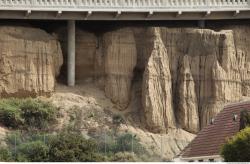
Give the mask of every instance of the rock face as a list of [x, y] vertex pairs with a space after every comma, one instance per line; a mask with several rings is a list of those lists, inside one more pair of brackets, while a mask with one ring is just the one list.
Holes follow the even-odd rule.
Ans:
[[142, 92], [142, 103], [146, 120], [147, 127], [154, 132], [161, 132], [166, 130], [171, 127], [175, 127], [175, 120], [172, 103], [172, 86], [169, 62], [167, 51], [161, 39], [160, 35], [160, 31], [158, 28], [153, 30], [154, 35], [152, 39], [152, 49], [151, 54], [146, 65], [143, 77]]
[[199, 131], [199, 116], [197, 98], [195, 90], [195, 83], [190, 69], [191, 67], [190, 63], [189, 62], [189, 56], [185, 55], [180, 62], [180, 65], [178, 71], [177, 86], [178, 90], [176, 92], [176, 117], [178, 121], [182, 128], [193, 133], [195, 133]]
[[76, 69], [81, 71], [77, 71], [77, 80], [80, 81], [88, 77], [94, 77], [96, 83], [104, 90], [107, 97], [113, 101], [119, 110], [123, 110], [131, 108], [134, 100], [131, 101], [131, 89], [136, 87], [136, 92], [142, 92], [132, 99], [137, 99], [136, 102], [141, 102], [141, 106], [136, 105], [141, 109], [140, 114], [144, 123], [149, 130], [153, 132], [166, 132], [170, 128], [182, 128], [189, 132], [196, 133], [204, 126], [209, 123], [211, 118], [215, 116], [222, 108], [225, 103], [238, 101], [249, 95], [250, 83], [248, 82], [250, 65], [249, 64], [250, 50], [248, 46], [250, 39], [244, 34], [250, 34], [250, 27], [246, 26], [240, 27], [231, 26], [217, 32], [209, 29], [152, 27], [134, 28], [122, 28], [118, 30], [110, 31], [98, 36], [78, 29], [76, 50], [77, 62]]
[[[192, 120], [197, 117], [196, 113], [198, 105], [199, 116], [201, 127], [205, 126], [209, 121], [213, 117], [220, 111], [225, 103], [240, 100], [242, 95], [241, 90], [241, 83], [239, 70], [239, 66], [236, 59], [236, 53], [233, 34], [233, 31], [224, 31], [216, 32], [212, 30], [205, 30], [184, 28], [174, 29], [168, 29], [162, 29], [163, 38], [165, 38], [165, 44], [168, 50], [170, 56], [171, 70], [173, 78], [174, 87], [173, 88], [176, 93], [177, 91], [177, 101], [174, 102], [177, 107], [177, 118], [181, 124], [186, 116], [186, 120]], [[183, 92], [183, 87], [182, 80], [186, 81], [184, 75], [189, 76], [191, 83], [187, 90]], [[182, 115], [180, 111], [188, 111], [194, 114], [188, 116]], [[188, 128], [187, 131], [197, 131], [196, 125], [192, 128]], [[183, 127], [189, 127], [193, 122], [186, 122]], [[184, 105], [183, 103], [182, 99], [185, 99]], [[190, 93], [185, 95], [185, 92]]]
[[38, 29], [22, 27], [5, 27], [1, 26], [0, 29], [0, 36], [1, 34], [0, 45], [1, 50], [0, 59], [0, 93], [1, 97], [14, 96], [30, 96], [45, 95], [49, 94], [54, 91], [55, 81], [55, 77], [59, 74], [60, 68], [62, 64], [62, 54], [59, 42], [53, 37], [42, 30]]
[[[250, 41], [245, 34], [250, 33], [250, 27], [229, 27], [233, 30], [224, 30], [217, 32], [207, 29], [181, 28], [165, 28], [161, 27], [160, 37], [164, 44], [161, 49], [166, 49], [166, 53], [162, 56], [168, 56], [166, 67], [169, 67], [170, 71], [171, 82], [164, 81], [164, 85], [169, 85], [169, 92], [171, 93], [168, 97], [168, 105], [172, 107], [176, 118], [177, 126], [182, 128], [190, 132], [195, 133], [208, 124], [213, 117], [220, 111], [225, 103], [243, 100], [243, 96], [248, 96], [249, 85], [248, 81], [249, 77], [249, 51], [248, 45]], [[144, 70], [144, 78], [148, 72], [152, 71], [156, 68], [148, 66], [154, 53], [148, 48], [155, 43], [156, 37], [152, 37], [153, 33], [151, 31], [156, 28], [135, 28], [134, 32], [136, 39], [138, 58], [137, 68]], [[157, 116], [161, 115], [161, 110], [154, 114], [155, 111], [151, 109], [151, 114], [149, 114], [146, 101], [147, 90], [153, 91], [158, 88], [154, 86], [158, 84], [158, 80], [154, 80], [151, 90], [144, 86], [145, 82], [143, 82], [142, 101], [147, 126], [149, 127], [155, 124], [160, 126], [152, 129], [162, 129], [166, 128], [163, 119], [160, 125], [156, 120], [159, 120]], [[150, 94], [151, 104], [159, 104], [156, 106], [160, 108], [159, 101], [163, 96], [157, 97], [158, 94], [154, 95]], [[162, 67], [159, 71], [155, 71], [160, 74], [163, 68]], [[157, 109], [155, 106], [153, 109]], [[161, 58], [160, 60], [165, 60]]]
[[135, 41], [133, 33], [129, 28], [125, 28], [120, 30], [112, 32], [106, 33], [103, 38], [104, 38], [104, 60], [106, 80], [105, 81], [105, 90], [106, 96], [110, 98], [120, 109], [125, 109], [129, 105], [130, 97], [131, 84], [133, 76], [133, 70], [136, 64], [137, 55], [136, 50]]

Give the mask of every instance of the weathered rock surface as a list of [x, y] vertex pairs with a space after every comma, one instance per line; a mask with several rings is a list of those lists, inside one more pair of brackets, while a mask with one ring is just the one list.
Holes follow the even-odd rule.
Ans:
[[133, 70], [136, 65], [136, 61], [137, 57], [135, 41], [133, 33], [129, 28], [122, 29], [104, 34], [104, 55], [105, 73], [106, 77], [105, 82], [105, 90], [106, 96], [110, 98], [120, 109], [125, 109], [129, 104], [130, 98], [131, 84], [133, 76]]
[[[97, 37], [92, 33], [76, 28], [76, 54], [75, 71], [76, 80], [78, 83], [87, 79], [92, 78], [96, 75], [96, 70], [94, 69], [96, 60], [97, 47], [99, 46]], [[58, 37], [62, 46], [62, 49], [64, 56], [65, 61], [63, 65], [62, 72], [65, 79], [67, 76], [66, 71], [67, 73], [67, 35], [64, 35], [67, 33], [66, 29], [62, 29], [57, 30]]]
[[195, 133], [199, 131], [199, 122], [198, 103], [197, 98], [195, 90], [195, 83], [190, 69], [191, 67], [190, 63], [189, 62], [189, 56], [185, 55], [180, 63], [177, 80], [177, 85], [176, 98], [175, 103], [176, 101], [176, 117], [178, 122], [181, 126], [184, 129], [191, 132]]
[[[201, 127], [205, 126], [222, 108], [225, 103], [241, 100], [243, 96], [249, 96], [249, 91], [250, 85], [249, 80], [249, 54], [250, 50], [248, 46], [250, 39], [243, 35], [250, 33], [250, 27], [245, 27], [241, 28], [233, 27], [227, 28], [233, 30], [224, 30], [216, 32], [208, 29], [151, 27], [145, 28], [123, 28], [119, 30], [111, 31], [97, 37], [93, 34], [86, 32], [78, 32], [77, 47], [76, 55], [79, 60], [76, 68], [80, 70], [76, 75], [81, 79], [94, 76], [99, 86], [104, 89], [106, 96], [112, 100], [120, 110], [124, 110], [129, 107], [130, 103], [134, 104], [131, 100], [131, 86], [135, 84], [133, 80], [135, 80], [137, 85], [141, 83], [141, 94], [134, 99], [140, 99], [142, 107], [140, 115], [145, 118], [143, 120], [150, 131], [157, 132], [167, 131], [167, 128], [180, 127], [190, 132], [195, 133], [199, 131]], [[85, 76], [87, 71], [85, 70], [90, 70], [88, 76]]]
[[160, 29], [156, 28], [152, 31], [154, 34], [152, 41], [153, 41], [151, 46], [152, 50], [151, 54], [146, 65], [143, 77], [142, 92], [142, 104], [144, 109], [144, 113], [146, 120], [147, 127], [154, 132], [165, 132], [168, 128], [175, 127], [175, 120], [172, 103], [172, 86], [169, 62], [167, 51], [161, 39], [160, 34]]
[[[197, 102], [201, 127], [205, 126], [209, 121], [213, 117], [220, 111], [225, 103], [240, 100], [242, 95], [241, 90], [241, 84], [239, 68], [236, 58], [236, 51], [234, 41], [233, 32], [229, 30], [216, 32], [212, 30], [204, 29], [203, 30], [186, 28], [172, 29], [164, 28], [162, 31], [163, 38], [165, 38], [165, 44], [170, 56], [171, 70], [173, 78], [174, 87], [173, 89], [180, 95], [182, 88], [178, 84], [178, 79], [182, 79], [184, 74], [180, 74], [178, 69], [180, 68], [181, 59], [185, 56], [190, 64], [184, 65], [185, 69], [190, 69], [189, 74], [192, 78], [194, 83], [192, 87], [188, 87], [187, 92], [191, 92], [185, 99], [188, 103]], [[177, 118], [181, 122], [185, 116], [181, 116], [179, 112], [176, 112]], [[195, 104], [191, 107], [186, 107], [186, 111], [195, 111]], [[182, 102], [178, 100], [174, 102], [177, 107], [181, 105]], [[195, 113], [193, 116], [189, 116], [185, 119], [191, 120], [195, 117]], [[189, 131], [197, 131], [194, 129], [189, 127]], [[193, 124], [188, 122], [185, 124]]]
[[[160, 37], [165, 44], [160, 49], [166, 49], [167, 53], [163, 56], [168, 56], [171, 81], [172, 85], [169, 89], [171, 93], [169, 99], [173, 99], [168, 104], [173, 103], [173, 110], [180, 127], [191, 132], [197, 132], [202, 127], [209, 123], [210, 119], [216, 115], [222, 108], [225, 103], [242, 100], [242, 96], [247, 95], [248, 82], [247, 63], [245, 55], [247, 52], [246, 43], [240, 40], [248, 41], [244, 39], [243, 33], [238, 28], [237, 32], [242, 34], [241, 40], [237, 33], [237, 37], [235, 40], [235, 33], [231, 30], [227, 30], [216, 32], [212, 30], [205, 29], [183, 28], [161, 28], [161, 33]], [[147, 68], [147, 61], [150, 61], [152, 54], [149, 48], [154, 42], [154, 38], [151, 31], [156, 28], [146, 28], [136, 29], [134, 31], [136, 38], [138, 57], [138, 61], [137, 68], [141, 69], [145, 69], [145, 73], [149, 71], [148, 69], [154, 70], [154, 68]], [[155, 95], [150, 95], [153, 104], [158, 104], [159, 98], [155, 98]], [[143, 87], [142, 104], [143, 104], [145, 100], [144, 96], [146, 87]], [[151, 113], [152, 118], [157, 118], [155, 113]], [[157, 85], [158, 81], [153, 79], [155, 85]], [[144, 42], [141, 36], [145, 36]], [[244, 27], [242, 31], [247, 31]], [[164, 82], [164, 84], [168, 84], [170, 82]], [[158, 87], [153, 87], [152, 91]], [[161, 116], [161, 111], [157, 113]], [[146, 120], [151, 117], [146, 116]], [[243, 92], [242, 87], [246, 88]], [[163, 122], [160, 126], [164, 127]], [[151, 120], [149, 124], [153, 125]], [[238, 49], [237, 44], [240, 45]]]
[[62, 64], [62, 54], [59, 42], [53, 37], [42, 30], [33, 28], [23, 27], [14, 27], [2, 26], [0, 29], [0, 33], [1, 37], [0, 42], [0, 50], [1, 48], [0, 57], [0, 94], [2, 97], [9, 96], [30, 96], [45, 95], [49, 94], [54, 91], [55, 81], [55, 77], [59, 74], [60, 68]]

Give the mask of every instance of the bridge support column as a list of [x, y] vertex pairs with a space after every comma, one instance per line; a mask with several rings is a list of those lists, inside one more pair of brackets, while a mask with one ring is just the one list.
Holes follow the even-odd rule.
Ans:
[[201, 28], [205, 28], [205, 20], [198, 20], [198, 27]]
[[67, 82], [68, 86], [74, 86], [75, 84], [75, 22], [74, 20], [70, 20], [66, 23], [68, 23], [67, 28], [68, 36], [67, 40], [68, 40], [67, 60]]

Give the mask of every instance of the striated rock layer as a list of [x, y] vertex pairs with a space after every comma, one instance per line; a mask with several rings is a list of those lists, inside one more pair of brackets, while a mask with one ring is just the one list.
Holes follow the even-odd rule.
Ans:
[[130, 97], [131, 84], [133, 76], [133, 70], [136, 64], [137, 55], [134, 36], [132, 31], [128, 27], [123, 29], [107, 33], [103, 35], [104, 41], [104, 62], [106, 79], [105, 80], [105, 90], [106, 96], [110, 98], [113, 102], [117, 104], [120, 109], [125, 109], [129, 105]]
[[[105, 33], [97, 36], [89, 32], [78, 30], [76, 50], [77, 60], [77, 70], [79, 70], [76, 75], [78, 81], [89, 77], [94, 77], [96, 83], [104, 90], [106, 95], [116, 106], [120, 110], [129, 110], [133, 106], [134, 102], [141, 102], [140, 111], [141, 122], [152, 132], [167, 132], [169, 128], [181, 128], [193, 133], [197, 133], [200, 129], [209, 123], [212, 118], [221, 110], [223, 105], [230, 102], [239, 101], [250, 95], [249, 70], [250, 51], [249, 47], [250, 41], [247, 34], [250, 34], [250, 27], [246, 26], [238, 27], [232, 26], [218, 32], [208, 29], [182, 28], [148, 27], [137, 27], [123, 28]], [[131, 93], [136, 84], [136, 90], [142, 92], [131, 100]]]
[[179, 88], [176, 92], [176, 114], [178, 121], [182, 128], [188, 131], [195, 133], [199, 131], [199, 118], [198, 105], [197, 98], [195, 90], [195, 83], [190, 69], [191, 67], [189, 60], [190, 60], [188, 55], [184, 55], [180, 63], [178, 71], [178, 76], [176, 84], [176, 88]]
[[146, 65], [143, 77], [142, 92], [142, 103], [147, 126], [151, 131], [156, 132], [161, 132], [166, 130], [171, 127], [175, 127], [175, 120], [172, 103], [172, 86], [169, 62], [167, 51], [161, 39], [159, 29], [157, 28], [152, 31], [154, 35], [152, 39], [151, 37], [152, 43], [151, 45], [152, 49], [151, 54]]
[[0, 58], [0, 93], [1, 97], [10, 96], [30, 96], [45, 95], [49, 94], [54, 91], [55, 82], [55, 78], [59, 73], [60, 67], [62, 64], [62, 54], [59, 42], [53, 37], [42, 30], [38, 29], [22, 27], [7, 27], [2, 26], [0, 29], [0, 33], [1, 37], [0, 42], [0, 47], [1, 51]]
[[[200, 122], [200, 126], [202, 127], [209, 123], [210, 119], [216, 115], [222, 108], [225, 103], [240, 100], [242, 95], [241, 90], [241, 81], [240, 77], [239, 66], [236, 60], [236, 53], [233, 34], [233, 31], [224, 31], [216, 32], [212, 30], [188, 29], [190, 28], [168, 29], [166, 28], [162, 30], [163, 39], [165, 36], [165, 44], [170, 56], [171, 70], [173, 78], [174, 87], [173, 89], [176, 93], [178, 99], [174, 102], [177, 107], [177, 118], [184, 128], [193, 132], [197, 131], [197, 125], [193, 126], [189, 126], [196, 120], [197, 124]], [[191, 83], [185, 92], [183, 89], [183, 85], [187, 85], [188, 81], [184, 79], [188, 78]], [[198, 122], [197, 115], [197, 106], [200, 121]], [[189, 120], [192, 122], [186, 121], [184, 125], [182, 120]], [[183, 116], [180, 112], [186, 111]], [[186, 115], [187, 111], [193, 114]], [[187, 64], [182, 64], [182, 59]], [[182, 80], [185, 84], [182, 84]], [[189, 94], [185, 94], [186, 91]], [[183, 74], [183, 69], [185, 70]], [[189, 77], [184, 77], [185, 75]]]

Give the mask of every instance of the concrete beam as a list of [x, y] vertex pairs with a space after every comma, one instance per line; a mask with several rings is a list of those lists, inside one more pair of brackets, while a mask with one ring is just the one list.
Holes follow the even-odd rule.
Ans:
[[236, 10], [233, 15], [233, 17], [236, 17], [239, 13], [240, 15], [240, 11], [238, 10]]
[[59, 10], [58, 12], [57, 10], [56, 18], [61, 17], [62, 13], [63, 12]]
[[68, 32], [68, 43], [67, 60], [67, 82], [68, 86], [74, 86], [75, 84], [75, 20], [69, 20], [68, 23], [68, 28], [67, 26]]
[[25, 14], [25, 17], [29, 17], [30, 13], [31, 15], [31, 10], [27, 10]]
[[119, 18], [121, 16], [122, 12], [121, 11], [117, 11], [115, 15], [115, 18]]
[[182, 11], [178, 11], [176, 15], [176, 17], [180, 17], [182, 15]]
[[149, 18], [153, 16], [154, 12], [153, 11], [149, 11], [146, 17]]
[[205, 14], [204, 17], [207, 17], [211, 15], [211, 11], [208, 10]]
[[85, 21], [86, 20], [92, 15], [92, 11], [88, 11], [85, 17]]

